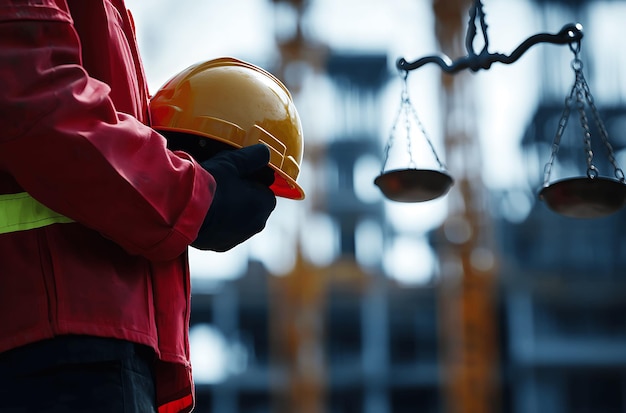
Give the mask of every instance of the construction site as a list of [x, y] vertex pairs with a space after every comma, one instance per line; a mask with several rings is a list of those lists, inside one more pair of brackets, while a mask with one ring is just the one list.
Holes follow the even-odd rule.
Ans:
[[[626, 413], [626, 235], [624, 175], [619, 166], [626, 164], [626, 51], [623, 34], [624, 0], [481, 0], [383, 0], [245, 0], [229, 2], [204, 1], [199, 13], [196, 0], [173, 2], [127, 2], [136, 20], [138, 40], [153, 90], [171, 74], [194, 61], [228, 55], [258, 64], [283, 81], [293, 95], [304, 129], [304, 156], [298, 181], [307, 194], [303, 201], [281, 199], [264, 232], [227, 253], [191, 251], [192, 286], [191, 345], [197, 400], [195, 413]], [[180, 48], [182, 36], [197, 30], [194, 44]], [[589, 193], [587, 180], [606, 185]], [[388, 173], [410, 171], [405, 182]], [[587, 191], [581, 198], [567, 197], [578, 190]], [[164, 14], [172, 17], [167, 24], [158, 23]]]

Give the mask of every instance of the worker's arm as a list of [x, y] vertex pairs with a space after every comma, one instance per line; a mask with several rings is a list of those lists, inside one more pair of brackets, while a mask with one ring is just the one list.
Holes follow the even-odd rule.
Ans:
[[80, 46], [69, 15], [63, 9], [61, 0], [52, 0], [37, 2], [12, 0], [0, 6], [0, 171], [12, 176], [22, 189], [48, 207], [84, 225], [100, 232], [133, 254], [143, 255], [150, 259], [168, 259], [179, 255], [195, 239], [212, 200], [215, 189], [214, 178], [185, 153], [167, 151], [164, 138], [132, 116], [117, 111], [110, 96], [110, 87], [89, 76], [80, 63]]

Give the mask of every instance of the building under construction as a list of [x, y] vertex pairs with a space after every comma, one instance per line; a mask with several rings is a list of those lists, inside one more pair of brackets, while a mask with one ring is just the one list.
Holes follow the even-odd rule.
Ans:
[[[250, 255], [235, 279], [210, 284], [197, 277], [193, 287], [192, 334], [208, 327], [223, 338], [225, 372], [217, 379], [197, 382], [197, 412], [244, 413], [415, 413], [626, 413], [626, 236], [626, 211], [620, 209], [608, 215], [583, 219], [561, 215], [536, 197], [546, 178], [544, 165], [554, 154], [553, 179], [584, 175], [590, 147], [595, 155], [594, 164], [600, 172], [611, 176], [613, 167], [626, 159], [626, 51], [616, 38], [623, 34], [608, 17], [626, 13], [625, 1], [488, 1], [450, 0], [389, 2], [404, 5], [419, 2], [433, 40], [429, 53], [442, 53], [455, 60], [484, 45], [491, 52], [509, 53], [535, 32], [557, 33], [565, 23], [580, 22], [585, 30], [580, 52], [594, 110], [581, 123], [581, 98], [566, 99], [576, 76], [573, 51], [567, 44], [536, 44], [516, 63], [450, 73], [425, 64], [425, 77], [410, 72], [411, 101], [420, 117], [425, 109], [424, 124], [395, 126], [388, 105], [401, 105], [396, 50], [347, 50], [312, 37], [306, 19], [318, 0], [273, 0], [270, 5], [291, 19], [288, 30], [275, 27], [279, 58], [264, 64], [290, 87], [305, 123], [305, 202], [298, 205], [295, 234], [287, 247], [293, 264], [281, 275]], [[406, 135], [431, 135], [431, 145], [454, 182], [432, 210], [421, 203], [395, 203], [379, 195], [373, 182], [387, 158], [403, 153]], [[388, 249], [411, 236], [420, 239], [434, 258], [422, 282], [407, 284], [398, 279], [386, 256]], [[518, 160], [508, 160], [489, 137], [497, 128], [498, 110], [520, 111], [520, 129], [511, 120], [508, 141], [519, 154]], [[501, 37], [517, 23], [520, 3], [533, 19], [519, 38], [504, 46]], [[413, 219], [411, 208], [433, 214], [435, 223], [423, 231], [403, 228], [402, 222]], [[424, 256], [417, 241], [396, 253], [407, 257], [409, 267]], [[504, 185], [492, 184], [507, 167], [516, 168], [519, 178]], [[307, 243], [328, 249], [326, 261], [310, 259]], [[493, 43], [484, 38], [468, 45], [468, 35], [478, 33], [487, 22]], [[331, 237], [314, 238], [312, 225], [322, 222], [330, 228]], [[198, 359], [218, 357], [192, 342], [193, 356]], [[329, 92], [313, 91], [305, 76], [314, 76]], [[409, 153], [408, 168], [419, 168], [422, 159]], [[531, 100], [515, 96], [521, 88], [531, 90]], [[594, 123], [595, 110], [606, 126], [604, 131]], [[377, 194], [363, 192], [364, 179]], [[611, 139], [607, 159], [604, 138]], [[420, 149], [418, 143], [409, 144], [408, 151]], [[425, 78], [430, 84], [413, 87]]]

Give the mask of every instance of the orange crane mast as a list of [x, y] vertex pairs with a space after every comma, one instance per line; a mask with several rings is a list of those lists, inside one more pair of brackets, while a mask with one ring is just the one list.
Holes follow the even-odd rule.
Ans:
[[[486, 209], [486, 192], [481, 176], [481, 156], [473, 104], [475, 97], [471, 89], [472, 83], [471, 78], [466, 72], [454, 76], [442, 72], [443, 100], [442, 108], [447, 158], [457, 186], [449, 195], [449, 214], [439, 232], [441, 241], [438, 250], [440, 256], [442, 272], [439, 297], [441, 362], [444, 371], [442, 394], [446, 413], [495, 413], [499, 411], [497, 310], [496, 305], [496, 263], [490, 225], [490, 218]], [[443, 53], [449, 56], [460, 56], [464, 54], [464, 41], [468, 10], [472, 2], [468, 0], [434, 0], [433, 7], [436, 25], [436, 36]]]

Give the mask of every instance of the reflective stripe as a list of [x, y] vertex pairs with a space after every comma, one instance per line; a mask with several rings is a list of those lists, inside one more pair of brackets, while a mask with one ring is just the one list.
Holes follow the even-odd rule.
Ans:
[[0, 234], [22, 231], [43, 227], [56, 223], [69, 223], [74, 221], [48, 208], [33, 198], [26, 192], [21, 193], [0, 195]]

